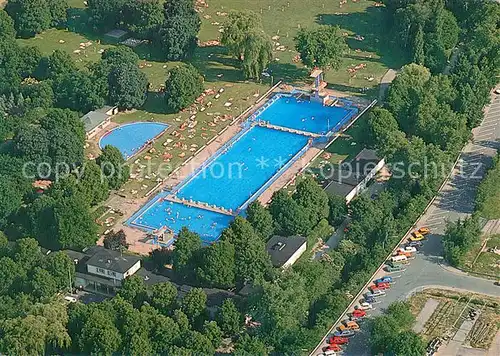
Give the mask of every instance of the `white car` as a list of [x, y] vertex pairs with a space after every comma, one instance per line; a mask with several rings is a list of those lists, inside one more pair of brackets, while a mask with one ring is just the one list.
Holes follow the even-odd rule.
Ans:
[[76, 303], [77, 301], [77, 299], [75, 297], [67, 295], [68, 296], [64, 296], [64, 299], [68, 302], [72, 303]]
[[416, 253], [417, 251], [417, 249], [415, 247], [411, 246], [404, 246], [406, 247], [402, 247], [398, 249], [403, 252]]
[[356, 309], [364, 310], [368, 310], [373, 309], [373, 308], [372, 304], [371, 304], [367, 302], [361, 302], [357, 307]]
[[500, 88], [496, 88], [494, 91], [495, 94], [500, 94]]
[[386, 294], [385, 291], [384, 291], [380, 289], [376, 289], [372, 290], [372, 291], [371, 295], [375, 297], [378, 296], [382, 296]]

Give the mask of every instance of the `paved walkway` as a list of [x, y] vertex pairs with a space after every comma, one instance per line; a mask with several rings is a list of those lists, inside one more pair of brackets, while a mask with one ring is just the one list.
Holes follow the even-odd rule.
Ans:
[[423, 330], [424, 326], [426, 323], [430, 318], [439, 304], [439, 300], [429, 298], [417, 317], [416, 322], [413, 328], [413, 332], [414, 330], [417, 334]]
[[397, 73], [397, 71], [393, 69], [389, 69], [382, 78], [379, 85], [379, 96], [378, 100], [379, 102], [383, 102], [387, 93], [389, 87], [392, 82], [396, 77]]

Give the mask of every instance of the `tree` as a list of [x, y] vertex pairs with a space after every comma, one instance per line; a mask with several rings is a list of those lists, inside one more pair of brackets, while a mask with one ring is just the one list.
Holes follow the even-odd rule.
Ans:
[[181, 308], [182, 310], [193, 323], [206, 309], [207, 296], [203, 289], [199, 288], [193, 288], [188, 292], [186, 293], [181, 302]]
[[142, 277], [135, 275], [129, 277], [124, 280], [118, 294], [120, 296], [126, 301], [130, 302], [135, 308], [139, 308], [148, 299], [147, 290], [146, 286]]
[[258, 233], [266, 242], [274, 232], [274, 224], [272, 216], [268, 209], [267, 209], [257, 200], [249, 204], [246, 211], [247, 217], [248, 222], [251, 224], [257, 234]]
[[40, 65], [40, 69], [37, 78], [42, 79], [50, 79], [54, 80], [66, 77], [77, 71], [76, 65], [68, 53], [60, 50], [55, 50], [51, 55], [43, 59], [42, 63]]
[[51, 27], [60, 27], [66, 23], [67, 19], [67, 11], [69, 7], [67, 0], [47, 0], [48, 5], [51, 17]]
[[127, 242], [126, 236], [123, 230], [120, 230], [116, 232], [113, 230], [107, 234], [104, 238], [103, 244], [105, 248], [112, 250], [115, 250], [128, 249], [129, 244]]
[[307, 236], [310, 232], [312, 228], [310, 221], [308, 212], [302, 209], [294, 199], [284, 190], [278, 190], [273, 196], [269, 209], [275, 223], [276, 229], [276, 233], [286, 236], [297, 235]]
[[202, 258], [202, 262], [197, 270], [197, 277], [202, 281], [206, 283], [210, 286], [216, 286], [222, 288], [232, 288], [235, 284], [235, 246], [228, 241], [224, 240], [210, 246], [203, 250]]
[[414, 47], [413, 52], [413, 62], [420, 65], [424, 65], [426, 58], [425, 59], [424, 44], [425, 46], [424, 37], [424, 32], [421, 25], [420, 25], [416, 34], [413, 47]]
[[45, 318], [39, 316], [29, 315], [23, 318], [20, 317], [3, 321], [2, 326], [2, 338], [0, 338], [0, 349], [2, 353], [26, 356], [34, 354], [44, 354], [46, 349], [46, 344], [47, 328]]
[[248, 221], [241, 217], [237, 217], [223, 233], [221, 240], [229, 242], [234, 245], [235, 253], [235, 274], [236, 282], [242, 286], [245, 282], [258, 280], [264, 277], [269, 270], [271, 265], [269, 256], [266, 250], [264, 242], [261, 237], [257, 235]]
[[175, 286], [169, 282], [159, 283], [154, 285], [152, 289], [152, 295], [150, 301], [151, 301], [151, 305], [165, 315], [169, 314], [173, 309], [176, 303], [177, 294], [177, 290]]
[[338, 260], [333, 262], [313, 260], [308, 260], [306, 261], [302, 261], [294, 267], [294, 270], [300, 274], [304, 278], [306, 285], [305, 289], [306, 289], [310, 301], [315, 302], [328, 293], [332, 285], [333, 285], [340, 280], [342, 268], [344, 267], [343, 261]]
[[421, 336], [412, 331], [406, 331], [408, 332], [401, 333], [392, 339], [389, 348], [392, 354], [396, 356], [417, 356], [424, 355], [426, 351], [426, 344]]
[[189, 64], [188, 65], [178, 66], [169, 71], [168, 77], [165, 84], [166, 91], [166, 95], [165, 97], [167, 106], [172, 110], [176, 112], [191, 105], [203, 90], [203, 78], [197, 69]]
[[72, 290], [72, 281], [74, 280], [75, 268], [75, 264], [71, 258], [65, 253], [61, 251], [57, 251], [49, 254], [44, 260], [43, 264], [43, 268], [48, 271], [53, 278], [56, 284], [57, 290]]
[[158, 32], [157, 40], [162, 47], [164, 55], [167, 60], [180, 60], [186, 58], [196, 46], [196, 38], [200, 28], [201, 22], [197, 13], [194, 8], [194, 2], [187, 0], [171, 0], [164, 3], [164, 13], [165, 19]]
[[98, 32], [105, 32], [109, 30], [114, 29], [120, 23], [122, 16], [122, 10], [125, 0], [87, 0], [87, 7], [91, 24], [94, 30]]
[[55, 81], [53, 86], [55, 95], [56, 105], [62, 108], [68, 108], [72, 110], [85, 113], [102, 107], [105, 102], [104, 93], [99, 92], [99, 87], [95, 85], [92, 78], [88, 74], [81, 71], [73, 71], [64, 76], [60, 77]]
[[25, 270], [30, 270], [36, 266], [40, 261], [41, 257], [42, 257], [39, 244], [35, 239], [31, 238], [23, 238], [18, 240], [17, 239], [15, 246], [13, 250], [13, 257], [16, 262]]
[[14, 27], [14, 23], [13, 19], [9, 16], [5, 10], [1, 9], [0, 10], [0, 37], [13, 38], [16, 36], [16, 32]]
[[272, 58], [272, 43], [269, 37], [262, 31], [253, 31], [248, 33], [242, 46], [244, 51], [243, 54], [242, 67], [245, 77], [258, 79], [261, 77], [261, 73], [266, 69]]
[[220, 326], [225, 335], [230, 336], [236, 335], [242, 328], [242, 316], [232, 299], [226, 299], [222, 304], [217, 319]]
[[314, 29], [301, 29], [298, 33], [295, 39], [296, 43], [296, 48], [299, 53], [304, 64], [310, 67], [319, 67], [323, 69], [330, 68], [339, 69], [343, 55], [349, 49], [339, 27], [337, 26], [322, 26]]
[[190, 331], [188, 334], [188, 338], [189, 342], [185, 346], [189, 347], [192, 353], [196, 355], [213, 355], [215, 352], [215, 348], [214, 346], [208, 337], [197, 331]]
[[222, 332], [218, 325], [216, 321], [205, 321], [203, 325], [203, 334], [209, 339], [213, 346], [217, 347], [221, 344], [222, 338]]
[[108, 79], [109, 89], [109, 101], [123, 109], [127, 109], [138, 108], [144, 105], [147, 97], [148, 81], [146, 74], [140, 71], [137, 66], [128, 63], [114, 69], [109, 75]]
[[101, 155], [97, 158], [96, 162], [101, 168], [102, 173], [105, 177], [108, 183], [110, 189], [118, 189], [129, 179], [130, 175], [130, 171], [129, 167], [125, 165], [125, 160], [120, 152], [115, 146], [106, 145], [102, 151]]
[[151, 327], [150, 332], [150, 338], [153, 349], [158, 354], [166, 351], [174, 342], [178, 340], [181, 335], [181, 331], [178, 324], [172, 318], [165, 316], [161, 314], [157, 314], [152, 317]]
[[416, 111], [424, 85], [430, 78], [430, 73], [428, 69], [422, 66], [415, 64], [410, 64], [403, 67], [401, 71], [393, 82], [389, 90], [387, 101], [389, 110], [395, 117], [403, 131], [408, 134], [412, 134], [414, 130]]
[[5, 9], [10, 16], [14, 19], [15, 25], [18, 35], [25, 37], [31, 37], [38, 33], [40, 33], [49, 28], [52, 20], [49, 5], [47, 0], [13, 0], [8, 2]]
[[94, 161], [86, 161], [78, 171], [77, 176], [78, 190], [85, 196], [86, 200], [90, 206], [94, 206], [103, 201], [109, 196], [109, 187], [108, 180], [104, 178], [100, 166]]
[[247, 334], [243, 334], [238, 340], [235, 346], [234, 356], [251, 356], [253, 355], [258, 356], [267, 356], [269, 353], [266, 346], [262, 341], [255, 337], [252, 337]]
[[5, 225], [10, 215], [17, 212], [22, 203], [23, 195], [21, 192], [19, 192], [15, 184], [6, 177], [0, 177], [0, 190], [2, 193], [0, 196], [0, 226]]
[[228, 16], [228, 21], [224, 23], [223, 27], [224, 31], [222, 32], [221, 41], [224, 46], [226, 46], [231, 54], [241, 60], [243, 57], [245, 51], [244, 46], [246, 38], [250, 32], [260, 29], [262, 29], [262, 25], [260, 17], [255, 13], [246, 9], [245, 11], [231, 11]]
[[51, 159], [53, 175], [60, 172], [68, 173], [68, 168], [73, 168], [83, 162], [83, 154], [85, 138], [85, 130], [82, 122], [75, 113], [69, 110], [55, 109], [51, 109], [40, 123], [40, 127], [46, 131], [49, 144], [48, 147], [48, 154]]
[[448, 223], [443, 238], [443, 242], [445, 254], [445, 258], [452, 266], [459, 266], [463, 264], [465, 255], [473, 246], [479, 243], [481, 234], [481, 230], [478, 217], [474, 215], [475, 216], [454, 222]]
[[153, 39], [164, 18], [162, 3], [160, 0], [141, 0], [139, 1], [131, 0], [126, 1], [122, 10], [123, 21], [131, 32], [137, 37], [143, 39]]
[[19, 69], [21, 65], [21, 61], [19, 53], [19, 47], [17, 43], [14, 38], [7, 38], [3, 37], [5, 38], [0, 38], [0, 58], [2, 58], [2, 64], [0, 67], [0, 92], [7, 92], [14, 88], [18, 86], [21, 81], [21, 78]]
[[55, 280], [51, 274], [47, 271], [39, 267], [35, 267], [31, 274], [30, 279], [28, 291], [32, 295], [39, 300], [44, 300], [53, 296], [57, 291], [57, 284]]
[[381, 156], [390, 158], [396, 151], [407, 143], [405, 132], [400, 131], [398, 123], [390, 111], [382, 108], [376, 107], [368, 113], [368, 120], [370, 141], [373, 146]]
[[83, 199], [78, 194], [58, 201], [54, 207], [53, 213], [57, 232], [57, 241], [56, 245], [60, 248], [65, 248], [82, 249], [95, 244], [98, 238], [97, 231], [97, 226], [88, 208]]
[[309, 215], [310, 225], [312, 227], [316, 225], [321, 220], [328, 217], [329, 213], [329, 202], [327, 194], [313, 178], [309, 177], [300, 181], [297, 185], [295, 193], [293, 194], [293, 198], [302, 209]]
[[110, 355], [118, 351], [121, 343], [121, 335], [113, 322], [113, 318], [109, 314], [109, 312], [95, 308], [86, 319], [81, 328], [81, 331], [78, 338], [78, 349], [82, 352], [90, 354], [95, 354]]
[[328, 222], [333, 226], [339, 226], [344, 220], [348, 213], [346, 201], [342, 196], [336, 195], [329, 195], [329, 211]]
[[19, 265], [10, 257], [5, 256], [0, 258], [0, 277], [2, 281], [0, 288], [0, 295], [8, 294], [15, 282], [21, 282], [23, 277], [23, 270], [20, 265]]
[[198, 234], [190, 231], [184, 226], [179, 233], [174, 245], [175, 249], [172, 255], [173, 262], [173, 266], [174, 270], [178, 271], [182, 275], [186, 275], [195, 265], [193, 259], [201, 248], [202, 247], [201, 240]]

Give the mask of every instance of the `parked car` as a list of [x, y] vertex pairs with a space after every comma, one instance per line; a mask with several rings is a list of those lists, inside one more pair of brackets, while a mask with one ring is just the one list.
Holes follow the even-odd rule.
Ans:
[[347, 344], [349, 343], [349, 339], [346, 337], [332, 336], [334, 337], [330, 337], [328, 341], [330, 345], [331, 344], [339, 344], [337, 345]]
[[426, 227], [422, 227], [417, 230], [420, 234], [424, 235], [424, 236], [429, 234], [430, 232], [430, 228]]
[[[356, 309], [365, 310], [369, 310], [373, 309], [373, 308], [372, 304], [369, 303], [365, 301], [366, 302], [361, 302], [357, 307]], [[366, 298], [365, 299], [366, 301]]]
[[386, 271], [389, 272], [393, 272], [402, 271], [403, 269], [404, 268], [400, 265], [391, 266], [393, 265], [387, 265], [385, 268]]
[[355, 332], [351, 330], [345, 330], [343, 331], [338, 331], [334, 333], [334, 336], [341, 337], [351, 337], [355, 335]]
[[376, 284], [376, 286], [378, 289], [385, 290], [390, 289], [390, 284], [387, 282], [383, 282]]
[[398, 249], [396, 252], [395, 256], [404, 256], [408, 258], [409, 258], [413, 257], [413, 253], [405, 251], [401, 249]]
[[390, 264], [393, 266], [401, 264], [408, 264], [409, 262], [406, 256], [400, 255], [396, 255], [398, 256], [392, 256], [390, 260]]
[[392, 283], [393, 280], [392, 277], [388, 276], [384, 276], [384, 277], [378, 279], [374, 281], [375, 284], [384, 283]]
[[424, 235], [417, 231], [413, 231], [409, 239], [411, 241], [423, 241], [425, 239]]
[[353, 317], [354, 316], [359, 318], [360, 317], [365, 317], [366, 315], [366, 311], [360, 309], [356, 309], [351, 313]]
[[374, 297], [378, 296], [382, 296], [386, 294], [385, 291], [384, 291], [380, 289], [375, 289], [377, 290], [372, 290], [372, 294]]
[[360, 328], [358, 324], [355, 321], [345, 320], [342, 322], [344, 323], [339, 326], [339, 330], [341, 331], [348, 330], [359, 330]]
[[325, 356], [335, 356], [338, 354], [334, 351], [332, 350], [329, 350], [325, 351], [320, 355]]
[[422, 242], [420, 241], [410, 241], [408, 244], [408, 246], [418, 248], [422, 246]]
[[375, 298], [371, 296], [367, 296], [365, 295], [363, 299], [364, 299], [364, 301], [368, 303], [372, 303], [376, 302]]
[[329, 345], [328, 345], [323, 348], [323, 352], [330, 351], [338, 352], [342, 351], [342, 348], [337, 344], [331, 344]]
[[417, 252], [417, 249], [415, 247], [409, 246], [403, 246], [405, 247], [401, 247], [399, 250], [406, 252], [412, 253], [412, 254]]
[[349, 320], [355, 322], [359, 324], [363, 322], [364, 320], [364, 318], [362, 317], [360, 317], [352, 315], [349, 318]]

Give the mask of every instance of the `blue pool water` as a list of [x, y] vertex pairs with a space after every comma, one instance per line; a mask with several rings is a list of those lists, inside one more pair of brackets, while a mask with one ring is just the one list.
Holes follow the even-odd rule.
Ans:
[[282, 96], [266, 109], [258, 116], [258, 120], [267, 121], [274, 125], [325, 135], [334, 129], [338, 130], [342, 124], [348, 121], [352, 116], [356, 114], [357, 110], [352, 108], [345, 108], [333, 106], [325, 106], [320, 103], [303, 100], [298, 100], [294, 97]]
[[169, 127], [169, 125], [160, 123], [148, 122], [137, 122], [134, 123], [122, 125], [112, 130], [102, 137], [99, 142], [99, 146], [102, 150], [106, 145], [111, 145], [117, 147], [126, 160], [135, 154], [149, 141], [156, 137]]
[[308, 137], [292, 133], [255, 126], [248, 131], [235, 142], [223, 153], [185, 185], [180, 190], [177, 195], [179, 197], [207, 203], [228, 209], [236, 210], [267, 182], [308, 143]]
[[160, 198], [156, 201], [140, 215], [130, 222], [130, 224], [149, 229], [159, 229], [166, 225], [177, 234], [185, 225], [191, 231], [198, 233], [205, 245], [216, 241], [222, 232], [230, 223], [234, 217], [214, 212], [164, 200]]

